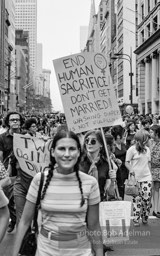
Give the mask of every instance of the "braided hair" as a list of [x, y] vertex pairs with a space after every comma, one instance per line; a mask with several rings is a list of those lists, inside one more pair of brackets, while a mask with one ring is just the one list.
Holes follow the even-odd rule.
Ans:
[[[81, 201], [80, 205], [81, 207], [83, 206], [85, 202], [82, 185], [82, 182], [79, 175], [79, 165], [81, 158], [81, 153], [82, 155], [81, 149], [81, 145], [78, 137], [74, 132], [66, 130], [61, 130], [57, 132], [53, 139], [52, 146], [51, 144], [51, 149], [55, 149], [58, 141], [63, 138], [70, 138], [74, 139], [77, 143], [77, 146], [80, 153], [76, 163], [74, 167], [74, 171], [76, 174], [77, 179], [79, 184], [79, 188], [81, 193]], [[51, 155], [50, 156], [51, 162], [49, 168], [49, 169], [46, 180], [43, 191], [42, 192], [41, 200], [43, 200], [46, 193], [48, 187], [53, 176], [53, 171], [55, 167], [56, 163], [56, 162], [55, 158]]]

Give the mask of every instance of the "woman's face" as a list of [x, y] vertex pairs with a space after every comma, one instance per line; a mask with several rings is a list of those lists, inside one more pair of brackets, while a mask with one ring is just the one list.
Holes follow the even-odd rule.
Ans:
[[157, 125], [158, 123], [157, 119], [155, 118], [153, 118], [153, 125]]
[[85, 142], [86, 149], [88, 153], [92, 153], [99, 152], [102, 146], [100, 142], [98, 140], [95, 134], [91, 134], [85, 139], [84, 144]]
[[30, 126], [29, 130], [31, 133], [36, 134], [37, 129], [37, 125], [34, 123]]
[[73, 172], [75, 164], [77, 163], [78, 158], [80, 154], [80, 152], [78, 148], [77, 143], [74, 139], [70, 138], [63, 138], [57, 141], [55, 149], [52, 149], [51, 154], [55, 159], [58, 166], [58, 169], [64, 172], [65, 173], [69, 173]]
[[121, 144], [122, 143], [122, 139], [118, 134], [117, 137], [115, 141], [117, 144]]
[[129, 127], [130, 131], [134, 131], [135, 130], [135, 126], [133, 122]]

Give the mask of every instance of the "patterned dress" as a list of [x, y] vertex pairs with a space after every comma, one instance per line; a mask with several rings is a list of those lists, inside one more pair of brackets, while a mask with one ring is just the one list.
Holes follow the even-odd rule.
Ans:
[[152, 177], [153, 181], [159, 181], [160, 183], [160, 142], [157, 142], [152, 149], [151, 154], [151, 165]]

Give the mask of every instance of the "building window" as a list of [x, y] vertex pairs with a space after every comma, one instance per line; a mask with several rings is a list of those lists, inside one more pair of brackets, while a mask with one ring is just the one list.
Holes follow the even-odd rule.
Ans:
[[118, 80], [118, 86], [124, 85], [123, 84], [123, 75], [119, 77]]
[[148, 14], [150, 11], [150, 0], [148, 0]]
[[141, 7], [141, 15], [143, 21], [144, 18], [144, 4], [142, 4]]
[[123, 89], [122, 89], [118, 91], [118, 96], [119, 98], [123, 97]]
[[118, 15], [118, 23], [122, 17], [123, 19], [123, 7], [122, 7], [119, 12]]
[[142, 30], [141, 33], [141, 41], [143, 44], [144, 40], [144, 30]]
[[119, 8], [122, 2], [122, 0], [118, 0], [117, 5], [117, 10]]
[[118, 72], [119, 74], [122, 70], [123, 72], [123, 60], [118, 66]]
[[150, 25], [149, 23], [147, 26], [147, 34], [148, 38], [151, 36]]
[[123, 27], [123, 19], [120, 24], [118, 26], [118, 34], [122, 31]]
[[157, 19], [157, 15], [153, 20], [153, 31], [155, 32], [157, 30], [158, 26]]
[[118, 40], [118, 47], [122, 46], [120, 45], [123, 44], [123, 33]]

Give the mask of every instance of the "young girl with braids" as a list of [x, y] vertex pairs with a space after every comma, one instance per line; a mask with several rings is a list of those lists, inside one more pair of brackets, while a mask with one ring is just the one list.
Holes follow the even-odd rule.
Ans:
[[[97, 182], [95, 178], [79, 171], [79, 165], [81, 154], [81, 146], [77, 135], [72, 132], [61, 130], [54, 136], [51, 148], [51, 165], [49, 171], [44, 171], [45, 176], [44, 181], [41, 199], [41, 223], [39, 223], [38, 245], [37, 246], [36, 256], [60, 256], [64, 255], [73, 256], [93, 256], [92, 250], [92, 245], [94, 250], [96, 256], [102, 256], [103, 254], [101, 231], [99, 223], [99, 208], [100, 196]], [[38, 173], [33, 179], [27, 195], [27, 198], [23, 213], [18, 227], [13, 254], [12, 256], [17, 256], [23, 238], [25, 233], [32, 221], [34, 214], [41, 173]], [[89, 233], [91, 239], [87, 238]], [[87, 229], [86, 226], [86, 220], [87, 222]]]
[[142, 129], [135, 134], [135, 145], [131, 146], [128, 150], [126, 156], [126, 160], [125, 164], [129, 171], [129, 175], [134, 175], [139, 187], [139, 194], [137, 197], [133, 197], [133, 212], [134, 216], [133, 223], [134, 221], [134, 226], [140, 226], [139, 221], [141, 216], [142, 218], [142, 222], [143, 224], [147, 224], [149, 215], [150, 214], [151, 196], [152, 183], [151, 166], [150, 168], [151, 156], [150, 151], [147, 145], [148, 143], [149, 138], [149, 134], [146, 130]]

